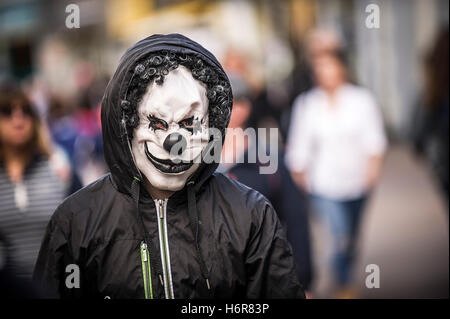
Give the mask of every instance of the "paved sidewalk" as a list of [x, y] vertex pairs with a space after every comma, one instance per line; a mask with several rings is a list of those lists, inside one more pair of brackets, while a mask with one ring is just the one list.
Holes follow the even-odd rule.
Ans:
[[[361, 298], [448, 298], [449, 268], [449, 232], [448, 207], [441, 197], [430, 173], [423, 162], [414, 157], [406, 147], [394, 146], [389, 151], [386, 158], [381, 179], [369, 203], [363, 219], [360, 235], [360, 253], [355, 268], [355, 285], [359, 292]], [[326, 232], [322, 226], [312, 219], [314, 256], [317, 276], [313, 288], [316, 297], [331, 297], [331, 280], [326, 261], [329, 251], [324, 238]], [[369, 264], [377, 264], [380, 269], [380, 289], [367, 289], [365, 285], [365, 267]]]

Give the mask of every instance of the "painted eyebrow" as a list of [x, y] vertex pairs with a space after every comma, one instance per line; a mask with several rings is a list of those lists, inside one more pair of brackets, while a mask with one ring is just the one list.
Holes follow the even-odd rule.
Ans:
[[176, 121], [178, 123], [189, 118], [193, 116], [196, 117], [197, 117], [194, 113], [200, 105], [200, 102], [198, 101], [196, 101], [191, 103], [189, 108], [183, 115], [179, 117], [177, 117], [181, 119]]
[[141, 114], [146, 117], [152, 116], [153, 117], [160, 119], [154, 114], [157, 113], [163, 117], [168, 117], [169, 115], [167, 111], [163, 108], [162, 107], [154, 108], [154, 106], [152, 111], [146, 110], [142, 110]]

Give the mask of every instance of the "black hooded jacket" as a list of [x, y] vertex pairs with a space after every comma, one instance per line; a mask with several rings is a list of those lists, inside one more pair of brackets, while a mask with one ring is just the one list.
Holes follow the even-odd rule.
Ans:
[[74, 298], [303, 298], [304, 294], [296, 274], [293, 256], [284, 231], [271, 204], [259, 193], [223, 175], [214, 172], [218, 164], [202, 164], [182, 189], [164, 201], [153, 201], [142, 185], [142, 177], [134, 163], [122, 121], [120, 104], [126, 91], [130, 72], [138, 60], [151, 53], [164, 50], [198, 55], [227, 80], [221, 65], [210, 52], [184, 36], [172, 34], [151, 36], [137, 43], [124, 54], [115, 73], [106, 90], [102, 103], [102, 123], [105, 157], [111, 172], [66, 199], [56, 210], [48, 226], [35, 268], [34, 279], [51, 297]]

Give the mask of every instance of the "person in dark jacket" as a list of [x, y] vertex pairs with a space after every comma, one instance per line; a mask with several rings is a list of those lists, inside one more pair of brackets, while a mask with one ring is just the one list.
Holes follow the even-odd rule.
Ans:
[[[230, 120], [229, 127], [222, 152], [222, 161], [217, 170], [226, 174], [236, 180], [260, 192], [270, 201], [275, 209], [282, 224], [286, 230], [288, 240], [292, 247], [300, 281], [306, 292], [309, 290], [313, 275], [309, 225], [307, 213], [307, 196], [295, 183], [289, 171], [284, 163], [284, 153], [277, 143], [267, 145], [273, 152], [275, 148], [278, 155], [278, 169], [272, 174], [261, 174], [260, 170], [263, 165], [260, 161], [251, 161], [252, 154], [256, 154], [259, 148], [267, 146], [259, 142], [256, 132], [254, 138], [249, 137], [245, 143], [238, 143], [237, 140], [244, 141], [238, 136], [241, 134], [245, 135], [246, 130], [256, 129], [248, 125], [253, 113], [258, 113], [259, 109], [252, 105], [249, 87], [242, 76], [236, 74], [230, 76], [233, 92], [233, 109]], [[267, 118], [257, 125], [260, 127], [269, 122]], [[233, 156], [237, 157], [234, 161]]]
[[52, 297], [75, 298], [304, 298], [304, 293], [297, 276], [292, 251], [284, 231], [270, 202], [259, 193], [215, 171], [219, 161], [209, 159], [220, 157], [221, 141], [210, 134], [217, 131], [223, 134], [228, 123], [232, 104], [232, 94], [229, 81], [220, 64], [210, 52], [191, 40], [179, 34], [151, 36], [137, 43], [124, 54], [115, 73], [106, 90], [102, 103], [102, 128], [105, 158], [111, 172], [66, 199], [56, 210], [48, 226], [35, 269], [34, 278]]

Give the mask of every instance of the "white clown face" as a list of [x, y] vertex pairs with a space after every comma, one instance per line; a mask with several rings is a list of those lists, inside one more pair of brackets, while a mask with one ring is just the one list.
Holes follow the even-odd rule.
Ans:
[[202, 150], [207, 146], [209, 138], [208, 131], [208, 100], [206, 94], [206, 89], [202, 83], [194, 79], [190, 70], [182, 65], [165, 76], [163, 84], [159, 85], [153, 82], [149, 87], [137, 109], [140, 121], [139, 125], [135, 128], [132, 141], [132, 151], [138, 169], [144, 174], [151, 185], [159, 190], [176, 191], [182, 189], [189, 177], [198, 169]]

